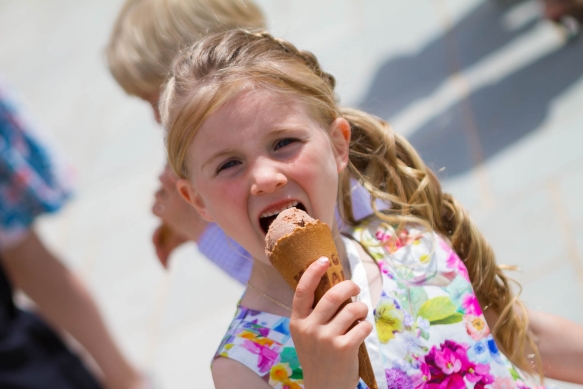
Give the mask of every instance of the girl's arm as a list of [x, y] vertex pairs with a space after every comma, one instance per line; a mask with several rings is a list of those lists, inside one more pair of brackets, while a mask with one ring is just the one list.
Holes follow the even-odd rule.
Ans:
[[258, 375], [250, 369], [241, 363], [235, 360], [223, 357], [219, 357], [212, 362], [212, 374], [214, 383], [216, 389], [230, 389], [234, 388], [247, 389], [272, 389], [272, 387]]
[[66, 331], [78, 341], [93, 358], [102, 371], [105, 386], [109, 389], [130, 389], [143, 387], [142, 379], [138, 373], [121, 354], [98, 311], [97, 305], [82, 282], [48, 251], [35, 233], [31, 231], [22, 243], [15, 247], [3, 251], [2, 257], [5, 268], [14, 286], [24, 291], [37, 305], [43, 317], [55, 327]]
[[542, 361], [543, 371], [546, 377], [574, 383], [583, 384], [583, 326], [570, 321], [561, 317], [536, 311], [529, 310], [529, 329], [533, 335], [534, 340], [539, 350]]
[[[314, 309], [312, 307], [314, 300], [314, 293], [329, 264], [321, 259], [312, 263], [301, 277], [294, 296], [292, 313], [290, 321], [290, 331], [303, 372], [305, 389], [354, 389], [359, 382], [358, 348], [372, 330], [372, 325], [365, 320], [368, 310], [366, 304], [359, 302], [350, 303], [338, 311], [344, 301], [358, 295], [359, 287], [351, 281], [344, 281], [334, 286], [323, 296]], [[350, 328], [356, 321], [360, 321], [355, 327]]]

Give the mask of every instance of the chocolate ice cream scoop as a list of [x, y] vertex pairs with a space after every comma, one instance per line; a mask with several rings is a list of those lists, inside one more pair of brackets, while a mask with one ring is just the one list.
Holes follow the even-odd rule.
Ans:
[[[315, 292], [314, 307], [329, 289], [345, 279], [343, 270], [330, 228], [324, 223], [311, 217], [303, 211], [296, 208], [290, 208], [280, 213], [270, 226], [266, 238], [266, 253], [271, 263], [291, 287], [295, 291], [301, 277], [305, 271], [314, 261], [323, 256], [327, 257], [330, 263], [326, 273], [322, 278]], [[361, 343], [359, 350], [359, 372], [360, 376], [370, 389], [378, 389], [365, 343]], [[352, 301], [348, 300], [342, 304], [341, 308]]]
[[266, 237], [266, 252], [269, 257], [275, 245], [279, 239], [293, 232], [298, 227], [303, 227], [307, 224], [314, 224], [318, 221], [311, 217], [305, 212], [297, 208], [293, 207], [281, 212], [269, 227]]

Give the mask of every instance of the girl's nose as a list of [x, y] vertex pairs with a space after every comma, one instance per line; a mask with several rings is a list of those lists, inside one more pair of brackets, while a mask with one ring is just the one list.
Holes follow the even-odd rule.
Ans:
[[265, 193], [272, 193], [277, 189], [286, 185], [287, 183], [287, 176], [273, 166], [268, 166], [264, 164], [263, 166], [257, 166], [253, 175], [253, 182], [251, 186], [251, 195], [257, 195]]

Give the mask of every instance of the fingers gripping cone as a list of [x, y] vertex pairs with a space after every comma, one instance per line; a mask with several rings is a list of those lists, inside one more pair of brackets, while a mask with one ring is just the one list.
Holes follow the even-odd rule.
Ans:
[[[295, 290], [301, 277], [310, 264], [323, 256], [329, 258], [330, 264], [326, 274], [322, 278], [315, 292], [314, 306], [331, 287], [345, 279], [343, 270], [330, 228], [324, 223], [312, 218], [304, 212], [295, 208], [290, 208], [280, 213], [277, 218], [270, 226], [266, 239], [266, 252], [270, 261], [276, 269], [284, 278], [289, 285]], [[378, 388], [365, 344], [363, 342], [359, 348], [358, 356], [359, 360], [359, 375], [370, 389]], [[348, 300], [343, 303], [342, 307], [352, 301]]]

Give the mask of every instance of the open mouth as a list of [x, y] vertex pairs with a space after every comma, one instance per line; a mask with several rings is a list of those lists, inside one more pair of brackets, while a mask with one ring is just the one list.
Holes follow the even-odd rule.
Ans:
[[269, 227], [279, 214], [285, 210], [293, 207], [297, 208], [307, 213], [305, 206], [301, 203], [297, 201], [294, 201], [284, 206], [280, 209], [261, 215], [259, 220], [260, 226], [264, 233], [267, 234]]

